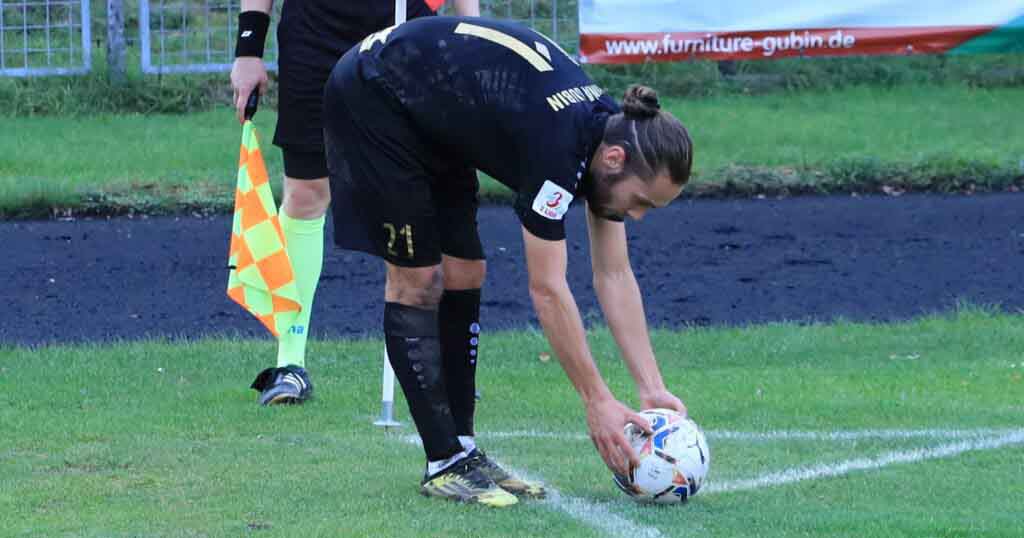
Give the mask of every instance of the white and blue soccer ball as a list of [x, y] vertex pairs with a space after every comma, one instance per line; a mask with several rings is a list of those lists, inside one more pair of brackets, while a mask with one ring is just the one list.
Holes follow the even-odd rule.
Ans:
[[639, 412], [651, 423], [653, 434], [645, 434], [641, 428], [628, 424], [624, 433], [639, 457], [640, 465], [632, 470], [630, 477], [614, 473], [614, 481], [621, 490], [639, 502], [665, 504], [677, 504], [685, 502], [699, 491], [708, 473], [711, 455], [704, 434], [696, 423], [675, 411], [666, 409], [650, 409]]

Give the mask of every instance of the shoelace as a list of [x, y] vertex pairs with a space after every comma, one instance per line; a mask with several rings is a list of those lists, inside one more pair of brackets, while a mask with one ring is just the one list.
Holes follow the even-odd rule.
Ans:
[[476, 455], [472, 456], [477, 462], [478, 467], [487, 469], [502, 477], [506, 477], [510, 476], [507, 472], [487, 457], [483, 452], [478, 450]]
[[473, 487], [479, 489], [490, 489], [492, 485], [492, 481], [485, 476], [478, 468], [479, 463], [475, 457], [471, 458], [466, 458], [466, 461], [458, 464], [450, 472], [469, 483]]

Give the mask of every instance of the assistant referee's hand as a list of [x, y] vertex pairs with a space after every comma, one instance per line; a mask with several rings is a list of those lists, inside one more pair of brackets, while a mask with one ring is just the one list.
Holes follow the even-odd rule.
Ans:
[[259, 91], [261, 96], [266, 93], [268, 85], [268, 75], [262, 59], [258, 57], [251, 57], [243, 56], [235, 58], [230, 77], [233, 93], [233, 99], [236, 109], [236, 115], [240, 124], [245, 122], [245, 110], [248, 99], [252, 91]]

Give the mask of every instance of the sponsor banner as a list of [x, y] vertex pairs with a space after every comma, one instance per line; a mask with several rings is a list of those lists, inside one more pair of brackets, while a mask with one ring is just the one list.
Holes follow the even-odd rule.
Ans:
[[1020, 51], [1024, 45], [1024, 0], [981, 0], [969, 4], [947, 0], [840, 0], [823, 5], [820, 1], [783, 0], [766, 10], [763, 2], [751, 0], [722, 0], [715, 3], [669, 0], [582, 0], [580, 6], [580, 54], [583, 61], [593, 63], [636, 63], [652, 61], [760, 59], [806, 56], [929, 54], [948, 52]]
[[706, 33], [689, 32], [605, 35], [581, 35], [581, 50], [587, 62], [598, 63], [634, 63], [648, 61], [675, 61], [693, 59], [724, 60], [729, 59], [763, 59], [804, 56], [930, 54], [945, 52], [975, 37], [991, 32], [993, 27], [952, 27], [948, 28], [868, 28]]

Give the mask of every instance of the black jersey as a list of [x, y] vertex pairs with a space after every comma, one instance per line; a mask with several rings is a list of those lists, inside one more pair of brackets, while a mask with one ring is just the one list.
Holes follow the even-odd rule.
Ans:
[[[282, 9], [282, 22], [290, 31], [299, 32], [331, 41], [357, 42], [374, 30], [391, 26], [395, 24], [395, 2], [388, 0], [285, 0]], [[430, 8], [425, 0], [407, 0], [407, 19], [411, 20], [420, 17], [433, 15], [434, 11]]]
[[565, 237], [563, 218], [571, 202], [578, 197], [588, 164], [601, 139], [608, 116], [619, 111], [619, 105], [596, 86], [575, 61], [544, 35], [516, 23], [464, 17], [431, 17], [417, 20], [369, 36], [349, 53], [358, 56], [359, 72], [367, 80], [378, 79], [404, 107], [418, 130], [443, 152], [445, 161], [462, 163], [485, 172], [517, 193], [515, 209], [525, 227], [534, 235], [555, 241]]

